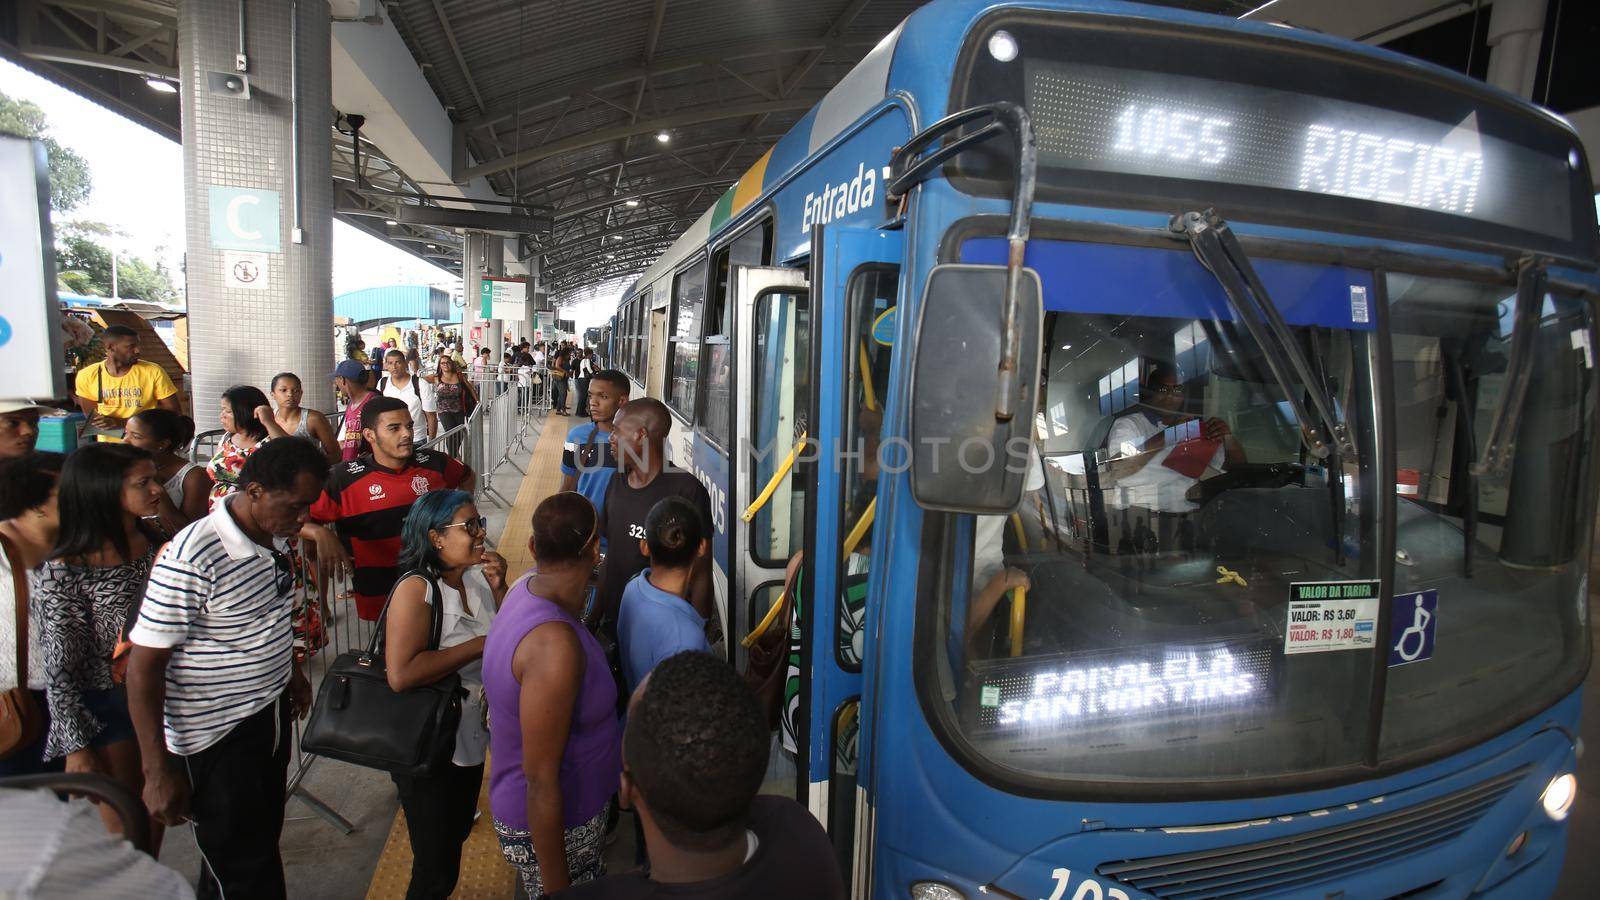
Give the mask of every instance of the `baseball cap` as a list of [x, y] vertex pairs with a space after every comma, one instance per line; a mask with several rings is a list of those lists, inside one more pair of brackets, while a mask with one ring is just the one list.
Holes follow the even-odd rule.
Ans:
[[333, 377], [337, 378], [341, 377], [353, 381], [363, 380], [367, 369], [360, 361], [347, 359], [339, 363], [334, 370]]
[[49, 411], [51, 407], [37, 403], [30, 399], [2, 399], [0, 403], [0, 415], [31, 410], [37, 410], [43, 412]]

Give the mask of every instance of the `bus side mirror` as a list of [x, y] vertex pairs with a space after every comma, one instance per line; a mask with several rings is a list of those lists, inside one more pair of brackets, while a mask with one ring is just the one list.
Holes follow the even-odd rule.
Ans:
[[[934, 267], [927, 284], [915, 337], [910, 400], [911, 482], [914, 499], [922, 508], [960, 513], [995, 515], [1011, 513], [1021, 501], [1029, 464], [1029, 450], [1038, 398], [1043, 315], [1040, 282], [1035, 271], [1023, 269], [1017, 321], [1020, 336], [1017, 370], [1003, 375], [1000, 371], [1003, 308], [1007, 269], [1003, 266], [948, 264]], [[997, 420], [994, 405], [1003, 377], [1018, 380], [1016, 414], [1008, 421]]]

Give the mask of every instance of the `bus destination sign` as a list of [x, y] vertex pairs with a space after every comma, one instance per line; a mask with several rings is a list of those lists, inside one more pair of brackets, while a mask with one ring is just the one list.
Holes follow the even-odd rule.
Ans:
[[1546, 234], [1568, 234], [1567, 162], [1481, 132], [1475, 111], [1456, 121], [1442, 121], [1352, 102], [1247, 84], [1090, 64], [1029, 60], [1026, 73], [1027, 106], [1034, 119], [1042, 165], [1226, 183], [1366, 200], [1493, 222]]
[[1188, 647], [1159, 646], [1021, 660], [995, 660], [979, 663], [977, 723], [981, 731], [1001, 732], [1025, 729], [1053, 729], [1075, 724], [1228, 711], [1259, 702], [1271, 695], [1272, 650], [1268, 645], [1231, 643]]

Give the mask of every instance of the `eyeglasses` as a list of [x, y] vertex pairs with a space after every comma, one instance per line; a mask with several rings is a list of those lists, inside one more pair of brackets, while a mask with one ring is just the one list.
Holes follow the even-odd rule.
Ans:
[[1152, 390], [1156, 393], [1162, 395], [1174, 395], [1185, 394], [1187, 390], [1185, 385], [1161, 385], [1159, 386], [1152, 386]]
[[455, 527], [465, 527], [470, 535], [486, 535], [487, 517], [480, 516], [463, 522], [453, 523], [443, 526], [439, 530]]

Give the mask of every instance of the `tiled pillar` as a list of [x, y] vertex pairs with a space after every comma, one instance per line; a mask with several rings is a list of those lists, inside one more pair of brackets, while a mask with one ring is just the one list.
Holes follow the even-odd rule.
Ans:
[[[331, 278], [333, 191], [331, 177], [330, 21], [327, 3], [316, 0], [179, 0], [178, 6], [181, 47], [186, 224], [186, 275], [192, 380], [198, 430], [214, 430], [221, 391], [235, 384], [250, 384], [267, 391], [272, 375], [286, 370], [300, 375], [305, 388], [305, 407], [334, 411], [330, 374], [334, 361]], [[248, 80], [248, 99], [219, 82], [241, 74]], [[241, 45], [247, 64], [243, 74], [235, 68]]]

